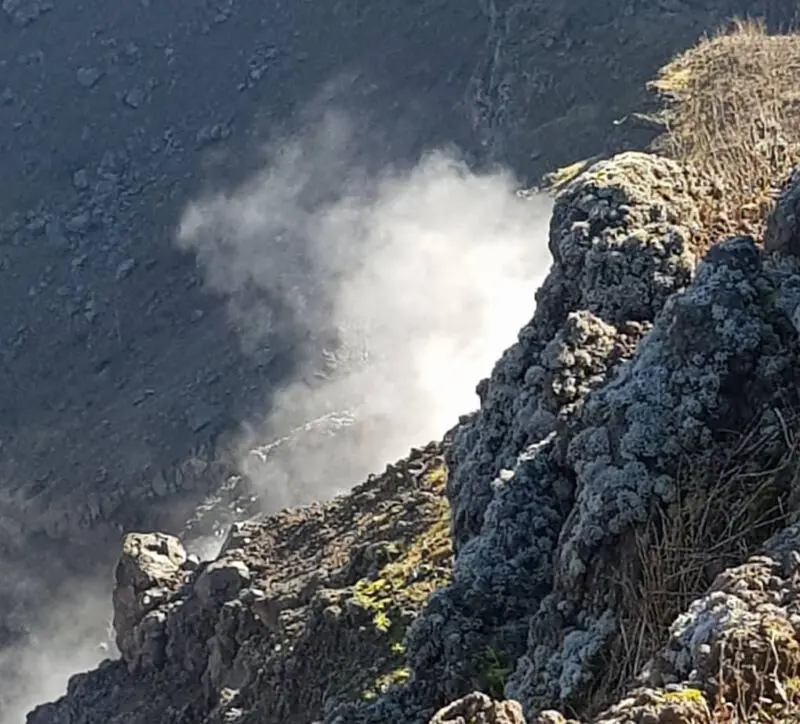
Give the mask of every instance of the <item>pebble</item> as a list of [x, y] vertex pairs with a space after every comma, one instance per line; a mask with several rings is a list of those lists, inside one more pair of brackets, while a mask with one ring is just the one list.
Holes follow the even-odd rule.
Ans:
[[82, 67], [77, 70], [76, 76], [78, 83], [86, 89], [94, 87], [103, 75], [102, 71], [94, 67]]
[[124, 104], [129, 107], [135, 109], [139, 108], [144, 101], [145, 97], [145, 93], [142, 89], [137, 87], [130, 90], [126, 93], [123, 99]]
[[72, 179], [73, 185], [76, 189], [85, 190], [89, 185], [88, 175], [86, 169], [79, 169], [73, 173]]
[[81, 212], [71, 217], [66, 223], [65, 225], [68, 231], [75, 233], [80, 233], [84, 231], [88, 228], [90, 221], [89, 213]]
[[226, 139], [231, 135], [231, 128], [226, 124], [219, 123], [212, 125], [203, 127], [196, 134], [196, 144], [201, 147], [207, 145]]
[[42, 15], [52, 10], [54, 5], [48, 0], [3, 0], [2, 4], [2, 8], [17, 27], [23, 27], [35, 21]]
[[65, 247], [69, 244], [62, 230], [60, 224], [57, 220], [53, 220], [46, 223], [45, 233], [49, 243], [53, 246], [59, 248]]
[[136, 264], [136, 260], [132, 258], [128, 258], [119, 265], [116, 271], [116, 278], [118, 282], [128, 277], [133, 270]]

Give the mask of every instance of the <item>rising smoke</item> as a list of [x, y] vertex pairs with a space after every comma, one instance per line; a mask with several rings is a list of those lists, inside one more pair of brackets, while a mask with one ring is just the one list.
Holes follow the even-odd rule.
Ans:
[[407, 453], [410, 447], [439, 437], [477, 403], [475, 387], [533, 312], [535, 293], [551, 262], [545, 239], [551, 204], [544, 196], [526, 200], [515, 193], [514, 177], [504, 171], [475, 174], [452, 152], [431, 152], [412, 168], [385, 167], [377, 173], [366, 170], [357, 126], [341, 113], [329, 113], [304, 134], [269, 145], [263, 172], [235, 192], [210, 196], [192, 205], [183, 217], [179, 245], [195, 252], [210, 286], [225, 297], [246, 349], [256, 355], [288, 342], [301, 351], [301, 363], [271, 403], [265, 418], [249, 422], [242, 434], [242, 466], [257, 483], [269, 509], [331, 496]]
[[[104, 583], [87, 580], [75, 580], [71, 586], [58, 589], [56, 598], [50, 600], [48, 609], [27, 626], [30, 634], [21, 645], [7, 645], [0, 649], [0, 724], [20, 724], [25, 721], [26, 715], [37, 704], [57, 699], [65, 693], [67, 680], [72, 674], [93, 668], [102, 660], [116, 655], [116, 649], [110, 638], [110, 596]], [[17, 586], [30, 580], [23, 569], [3, 580], [13, 580]], [[54, 592], [36, 583], [44, 600]], [[2, 573], [11, 573], [11, 566], [3, 566]], [[15, 590], [19, 597], [25, 594]]]
[[[545, 197], [521, 198], [509, 172], [473, 173], [453, 152], [431, 152], [410, 169], [386, 165], [377, 172], [364, 156], [364, 136], [345, 114], [331, 112], [301, 135], [276, 140], [266, 148], [263, 171], [233, 192], [211, 194], [190, 205], [180, 223], [177, 244], [195, 253], [209, 287], [224, 297], [245, 351], [278, 366], [288, 346], [295, 355], [290, 378], [271, 399], [263, 416], [242, 422], [239, 464], [260, 489], [265, 508], [272, 509], [327, 497], [349, 487], [408, 452], [409, 447], [434, 440], [477, 405], [475, 387], [533, 313], [535, 293], [551, 263], [546, 243], [550, 203]], [[37, 630], [39, 642], [12, 653], [16, 685], [4, 710], [0, 700], [0, 724], [17, 724], [36, 703], [60, 697], [70, 674], [94, 666], [109, 653], [99, 650], [98, 625], [110, 616], [108, 591], [87, 594], [82, 586], [74, 599], [58, 601], [48, 622]], [[194, 541], [194, 547], [210, 558], [220, 543], [212, 538]]]

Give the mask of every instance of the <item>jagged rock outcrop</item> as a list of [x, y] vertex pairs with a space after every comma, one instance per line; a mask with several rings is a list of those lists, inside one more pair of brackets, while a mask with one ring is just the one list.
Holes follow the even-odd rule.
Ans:
[[518, 342], [503, 354], [489, 379], [478, 385], [482, 404], [476, 416], [458, 429], [448, 463], [452, 473], [447, 486], [454, 513], [454, 542], [459, 549], [480, 530], [491, 492], [491, 481], [502, 468], [512, 468], [519, 453], [529, 444], [545, 439], [593, 387], [600, 385], [619, 360], [629, 356], [668, 296], [688, 284], [697, 259], [690, 237], [700, 222], [690, 174], [673, 162], [650, 154], [629, 153], [595, 164], [558, 195], [550, 224], [549, 245], [554, 266], [538, 293], [536, 311], [531, 323], [521, 330]]
[[[530, 712], [552, 705], [586, 708], [597, 683], [600, 665], [618, 645], [622, 634], [623, 598], [631, 593], [620, 586], [620, 572], [631, 555], [631, 536], [651, 530], [653, 517], [663, 510], [679, 525], [677, 508], [686, 494], [696, 495], [716, 481], [704, 479], [702, 473], [733, 452], [729, 430], [743, 430], [762, 415], [764, 427], [778, 421], [765, 411], [778, 405], [779, 394], [791, 394], [797, 360], [796, 333], [770, 300], [777, 288], [751, 238], [738, 238], [714, 247], [700, 266], [693, 286], [669, 300], [631, 363], [623, 366], [613, 383], [589, 396], [580, 416], [579, 428], [568, 442], [565, 460], [577, 485], [574, 505], [560, 532], [552, 592], [545, 597], [532, 620], [527, 651], [507, 685], [509, 693], [522, 701]], [[769, 444], [753, 454], [752, 465], [760, 455], [764, 470], [775, 451]], [[680, 471], [688, 460], [693, 469], [690, 492]]]
[[123, 539], [122, 552], [116, 568], [115, 579], [116, 584], [113, 595], [113, 622], [117, 645], [132, 673], [144, 669], [160, 666], [164, 660], [166, 644], [164, 626], [166, 616], [164, 612], [157, 609], [174, 595], [184, 579], [183, 568], [187, 561], [186, 553], [178, 538], [160, 533], [147, 534], [129, 534]]
[[[756, 423], [765, 444], [749, 458], [750, 470], [765, 470], [786, 445], [779, 436], [779, 398], [792, 402], [798, 338], [779, 302], [799, 279], [794, 262], [768, 263], [750, 238], [732, 239], [712, 249], [692, 280], [691, 231], [677, 226], [680, 216], [644, 205], [637, 222], [656, 233], [649, 237], [635, 226], [592, 224], [567, 212], [578, 199], [587, 198], [586, 217], [597, 218], [596, 205], [610, 213], [602, 192], [591, 197], [582, 190], [601, 169], [629, 173], [633, 162], [656, 169], [654, 178], [668, 178], [656, 158], [635, 155], [617, 158], [589, 170], [558, 197], [551, 233], [555, 268], [540, 292], [536, 318], [498, 364], [489, 383], [481, 384], [482, 409], [457, 431], [448, 458], [457, 556], [451, 585], [436, 594], [408, 634], [409, 659], [415, 674], [409, 689], [353, 716], [353, 721], [387, 721], [433, 705], [491, 685], [486, 671], [503, 669], [506, 693], [522, 702], [529, 715], [551, 707], [591, 710], [601, 675], [614, 676], [603, 663], [621, 652], [626, 602], [642, 587], [632, 539], [656, 535], [653, 522], [663, 516], [677, 525], [685, 511], [677, 504], [689, 494], [698, 500], [711, 495], [715, 461], [730, 458], [737, 443], [729, 433]], [[527, 382], [539, 379], [547, 356], [540, 337], [547, 321], [588, 319], [589, 314], [605, 315], [595, 326], [616, 331], [632, 318], [642, 325], [654, 320], [630, 359], [618, 362], [561, 408]], [[604, 285], [599, 274], [581, 290], [581, 274], [563, 275], [559, 264], [582, 237], [588, 263], [575, 253], [575, 269], [597, 269], [605, 251], [612, 283]], [[636, 284], [652, 279], [652, 291], [628, 297], [620, 269], [637, 269]], [[683, 214], [691, 219], [691, 187], [687, 179], [685, 189]], [[550, 412], [552, 423], [535, 428], [543, 409]], [[581, 314], [568, 308], [565, 299], [590, 307]], [[591, 348], [581, 347], [582, 355], [564, 356], [568, 360], [591, 358]], [[617, 236], [631, 240], [621, 249], [606, 240]], [[686, 465], [697, 475], [687, 491]], [[771, 495], [789, 496], [787, 481]], [[650, 264], [637, 263], [650, 252]]]
[[[536, 315], [479, 388], [481, 408], [450, 432], [444, 450], [433, 445], [337, 500], [236, 525], [216, 561], [195, 566], [161, 538], [129, 538], [118, 569], [127, 572], [116, 596], [122, 659], [73, 678], [66, 698], [33, 712], [29, 724], [108, 720], [118, 722], [324, 722], [331, 724], [490, 722], [567, 722], [559, 710], [596, 722], [706, 722], [718, 702], [736, 697], [725, 676], [750, 676], [721, 654], [738, 651], [772, 674], [762, 689], [767, 697], [792, 699], [798, 647], [794, 603], [799, 534], [790, 525], [798, 496], [794, 481], [800, 349], [793, 319], [800, 308], [800, 259], [764, 251], [749, 236], [720, 240], [699, 263], [692, 243], [696, 209], [691, 176], [674, 163], [647, 154], [627, 154], [593, 166], [560, 192], [551, 225], [552, 272], [538, 294]], [[637, 688], [608, 708], [638, 674]], [[450, 576], [450, 531], [457, 556]], [[761, 553], [740, 566], [743, 555]]]
[[[458, 555], [452, 585], [436, 594], [409, 636], [409, 648], [423, 702], [456, 698], [476, 687], [485, 686], [486, 651], [499, 650], [508, 666], [522, 653], [528, 619], [552, 587], [553, 557], [575, 494], [575, 477], [565, 471], [565, 429], [579, 411], [588, 392], [607, 383], [617, 366], [631, 355], [668, 297], [689, 284], [696, 260], [691, 231], [698, 222], [691, 176], [675, 163], [652, 155], [632, 153], [596, 164], [565, 188], [557, 198], [550, 229], [553, 268], [538, 294], [535, 317], [497, 364], [490, 379], [480, 384], [481, 409], [456, 430], [449, 458], [448, 494], [453, 511], [453, 537]], [[391, 718], [387, 712], [379, 712], [374, 721]]]

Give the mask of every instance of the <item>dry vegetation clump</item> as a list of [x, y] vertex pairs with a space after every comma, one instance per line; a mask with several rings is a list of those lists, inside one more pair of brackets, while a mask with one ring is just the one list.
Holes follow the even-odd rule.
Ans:
[[709, 664], [716, 673], [713, 682], [715, 691], [712, 697], [711, 721], [720, 723], [761, 722], [772, 724], [800, 720], [800, 691], [798, 687], [800, 668], [800, 648], [793, 625], [784, 617], [765, 616], [754, 624], [732, 627], [713, 644]]
[[[710, 646], [707, 671], [702, 685], [674, 685], [666, 689], [639, 688], [593, 719], [594, 724], [739, 724], [798, 724], [800, 720], [800, 647], [792, 624], [784, 616], [756, 616], [724, 631]], [[551, 721], [540, 718], [532, 724], [544, 724]]]
[[703, 181], [707, 202], [702, 214], [704, 243], [709, 244], [734, 234], [749, 234], [757, 238], [762, 236], [766, 216], [780, 184], [800, 157], [800, 40], [799, 34], [768, 35], [763, 22], [737, 21], [729, 28], [703, 40], [665, 66], [649, 86], [664, 102], [663, 119], [669, 129], [654, 142], [653, 150], [678, 160], [697, 171]]
[[646, 527], [632, 532], [625, 547], [626, 555], [615, 569], [612, 589], [619, 592], [618, 606], [621, 635], [615, 649], [610, 651], [592, 701], [588, 702], [587, 711], [598, 712], [619, 698], [654, 653], [665, 645], [671, 623], [709, 589], [717, 575], [753, 555], [764, 541], [790, 522], [795, 479], [800, 473], [800, 438], [796, 432], [800, 423], [800, 411], [792, 413], [775, 409], [768, 413], [776, 422], [767, 422], [763, 417], [754, 421], [751, 429], [733, 442], [731, 455], [714, 463], [703, 474], [687, 463], [679, 473], [677, 499], [672, 505], [652, 517]]

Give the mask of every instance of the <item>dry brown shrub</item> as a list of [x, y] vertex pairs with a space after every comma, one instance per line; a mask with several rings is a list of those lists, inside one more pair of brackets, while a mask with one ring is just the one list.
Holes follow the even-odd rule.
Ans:
[[785, 617], [765, 615], [753, 626], [732, 626], [713, 644], [710, 664], [715, 670], [714, 722], [774, 722], [785, 715], [788, 708], [796, 711], [798, 701], [797, 676], [800, 671], [800, 648], [793, 625]]
[[[777, 427], [765, 426], [762, 419], [754, 421], [751, 429], [739, 436], [729, 456], [703, 471], [687, 464], [678, 474], [678, 494], [676, 502], [652, 517], [646, 526], [631, 533], [625, 550], [630, 551], [615, 570], [613, 590], [617, 590], [621, 636], [604, 663], [604, 674], [595, 686], [596, 696], [586, 710], [597, 712], [620, 697], [653, 654], [665, 644], [670, 624], [688, 608], [689, 604], [708, 590], [717, 575], [727, 568], [741, 564], [771, 535], [790, 521], [789, 497], [800, 470], [800, 412], [773, 410], [780, 422]], [[764, 465], [764, 450], [775, 450], [769, 463]]]
[[762, 22], [738, 20], [729, 28], [703, 40], [664, 67], [649, 87], [665, 102], [663, 114], [668, 130], [654, 143], [654, 150], [683, 162], [697, 171], [706, 186], [706, 205], [702, 214], [704, 241], [709, 244], [735, 234], [747, 234], [761, 238], [766, 214], [771, 206], [778, 186], [800, 157], [800, 34], [768, 35]]

